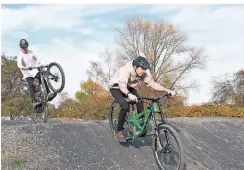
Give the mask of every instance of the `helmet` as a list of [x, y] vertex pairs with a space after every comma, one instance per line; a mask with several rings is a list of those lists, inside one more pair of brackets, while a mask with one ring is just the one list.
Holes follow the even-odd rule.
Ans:
[[27, 41], [28, 40], [22, 39], [21, 39], [19, 44], [20, 48], [27, 48], [29, 45]]
[[138, 57], [134, 60], [133, 61], [133, 67], [134, 65], [137, 69], [137, 67], [141, 67], [146, 70], [147, 69], [151, 70], [150, 69], [150, 64], [148, 60], [145, 58], [140, 56]]

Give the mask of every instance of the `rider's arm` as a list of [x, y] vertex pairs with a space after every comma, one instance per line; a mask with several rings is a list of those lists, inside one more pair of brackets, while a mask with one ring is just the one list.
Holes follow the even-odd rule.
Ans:
[[120, 71], [119, 79], [118, 84], [119, 88], [123, 93], [127, 95], [129, 92], [129, 90], [127, 88], [127, 84], [130, 76], [130, 72], [128, 70], [124, 69]]
[[43, 65], [43, 61], [41, 57], [37, 56], [33, 51], [33, 55], [35, 56], [36, 60], [36, 66], [38, 66]]
[[22, 62], [23, 58], [21, 54], [20, 53], [17, 57], [17, 64], [18, 68], [22, 69], [26, 67], [23, 65], [23, 60]]
[[153, 80], [153, 79], [151, 74], [148, 70], [142, 80], [150, 87], [157, 91], [167, 92], [169, 93], [172, 91], [162, 86]]

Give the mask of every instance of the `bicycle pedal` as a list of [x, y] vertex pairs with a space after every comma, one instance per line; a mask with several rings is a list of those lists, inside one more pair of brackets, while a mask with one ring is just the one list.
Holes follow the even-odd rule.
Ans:
[[154, 133], [152, 131], [148, 131], [147, 133], [146, 131], [146, 136], [152, 136]]
[[126, 137], [126, 141], [130, 140], [134, 140], [133, 139], [132, 137]]

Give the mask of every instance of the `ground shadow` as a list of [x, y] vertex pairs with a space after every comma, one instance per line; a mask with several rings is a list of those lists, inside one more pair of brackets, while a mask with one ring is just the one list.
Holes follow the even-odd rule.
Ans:
[[127, 142], [123, 143], [121, 142], [120, 144], [124, 147], [133, 147], [137, 148], [146, 147], [152, 146], [152, 137], [150, 136], [144, 136], [146, 137], [141, 137], [137, 139], [133, 142], [132, 140], [128, 140]]

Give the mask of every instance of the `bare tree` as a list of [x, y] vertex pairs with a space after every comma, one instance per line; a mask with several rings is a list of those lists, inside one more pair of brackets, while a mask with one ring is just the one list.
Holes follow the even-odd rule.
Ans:
[[114, 59], [115, 59], [113, 53], [107, 50], [104, 51], [106, 52], [101, 53], [99, 57], [100, 59], [100, 61], [90, 61], [90, 69], [88, 70], [87, 71], [88, 76], [96, 82], [100, 83], [102, 85], [106, 88], [108, 88], [108, 84], [111, 77], [114, 73], [117, 67], [116, 67]]
[[117, 51], [117, 62], [121, 65], [128, 61], [133, 59], [138, 56], [141, 52], [145, 54], [149, 60], [152, 66], [152, 74], [157, 82], [163, 84], [167, 84], [168, 88], [186, 89], [193, 88], [197, 87], [195, 82], [188, 84], [184, 84], [183, 81], [186, 78], [187, 74], [195, 69], [204, 69], [206, 58], [203, 54], [203, 49], [192, 46], [187, 46], [186, 44], [187, 38], [185, 34], [180, 31], [177, 27], [172, 24], [161, 21], [156, 21], [146, 20], [140, 17], [134, 17], [125, 21], [123, 30], [117, 30], [119, 34], [117, 37], [117, 41], [120, 47]]
[[221, 78], [222, 77], [214, 77], [212, 83], [213, 83], [212, 96], [212, 100], [223, 104], [233, 104], [244, 107], [244, 70], [240, 70], [232, 76], [231, 76], [227, 74]]
[[116, 70], [130, 60], [132, 60], [142, 53], [148, 58], [152, 66], [151, 72], [154, 79], [160, 84], [164, 85], [165, 87], [179, 91], [180, 89], [187, 97], [188, 89], [197, 89], [198, 87], [195, 80], [186, 85], [185, 80], [189, 73], [196, 69], [204, 69], [207, 56], [203, 55], [204, 51], [202, 48], [198, 48], [194, 46], [190, 46], [186, 44], [187, 40], [187, 36], [182, 32], [175, 25], [161, 21], [146, 20], [140, 17], [133, 17], [135, 18], [130, 18], [125, 21], [123, 29], [117, 29], [118, 34], [116, 38], [118, 47], [115, 51], [115, 55], [107, 50], [100, 55], [100, 61], [90, 61], [90, 68], [87, 72], [90, 78], [94, 81], [99, 83], [108, 89], [108, 82], [109, 80]]

